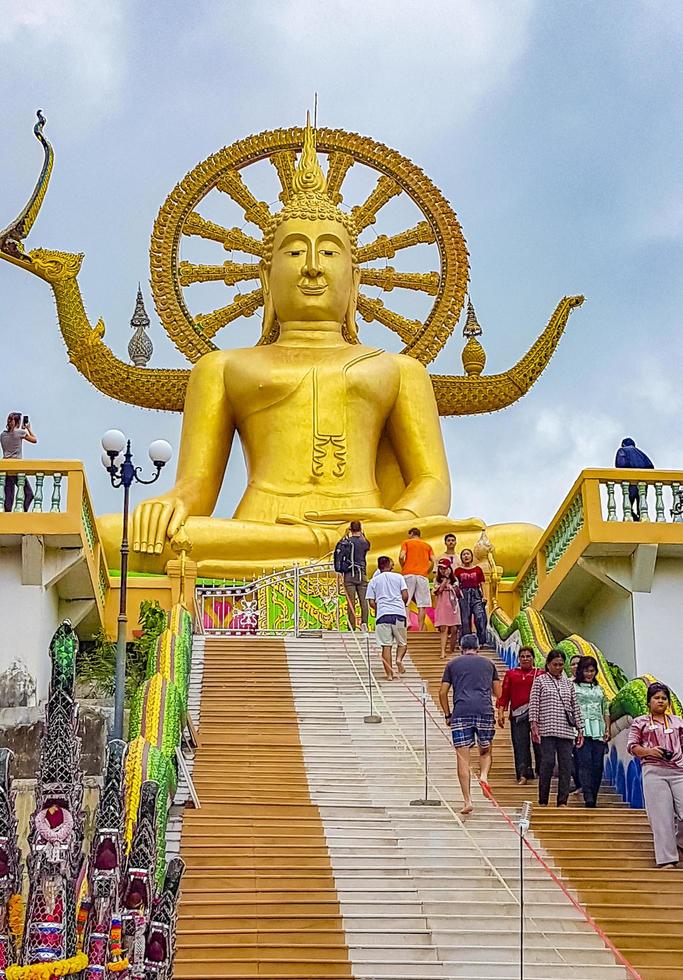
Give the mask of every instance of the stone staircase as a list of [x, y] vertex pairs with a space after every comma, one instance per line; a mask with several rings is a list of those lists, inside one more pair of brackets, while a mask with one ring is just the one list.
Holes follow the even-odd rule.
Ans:
[[[580, 796], [571, 797], [568, 808], [534, 808], [532, 826], [534, 833], [564, 879], [574, 890], [593, 918], [645, 980], [681, 980], [683, 976], [683, 871], [661, 872], [655, 868], [651, 833], [645, 812], [628, 808], [612, 788], [606, 785], [601, 792], [597, 810], [585, 810]], [[516, 783], [508, 728], [498, 732], [494, 745], [494, 759], [490, 780], [495, 799], [512, 812], [526, 799], [537, 800], [536, 784], [519, 787]], [[411, 633], [409, 647], [412, 661], [435, 698], [443, 671], [443, 661], [439, 660], [438, 639], [434, 635]], [[482, 651], [495, 662], [502, 678], [506, 668], [492, 651]]]
[[[200, 741], [193, 774], [203, 809], [185, 812], [180, 851], [188, 864], [180, 910], [175, 978], [247, 977], [312, 979], [322, 977], [500, 980], [519, 976], [519, 852], [517, 836], [476, 787], [475, 813], [464, 822], [457, 813], [460, 803], [452, 750], [445, 736], [430, 724], [430, 763], [435, 777], [429, 793], [441, 799], [440, 807], [409, 806], [423, 794], [420, 676], [410, 663], [405, 683], [377, 683], [375, 691], [382, 724], [363, 724], [368, 710], [363, 638], [329, 633], [324, 639], [205, 639]], [[525, 977], [531, 980], [614, 978], [628, 976], [561, 890], [533, 858], [527, 857]]]

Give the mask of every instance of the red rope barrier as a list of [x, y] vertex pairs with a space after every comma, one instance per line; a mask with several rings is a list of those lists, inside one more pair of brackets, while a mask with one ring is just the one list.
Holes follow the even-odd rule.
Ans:
[[[575, 899], [562, 881], [524, 835], [523, 842], [530, 853], [543, 868], [550, 877], [613, 954], [619, 963], [625, 967], [632, 980], [643, 980], [640, 975], [614, 944], [593, 918], [585, 907]], [[520, 836], [518, 828], [494, 796], [489, 784], [481, 780], [477, 780], [485, 797], [490, 800], [506, 822], [518, 837]], [[430, 710], [425, 705], [426, 713], [438, 730], [450, 744], [450, 739]], [[398, 675], [399, 680], [407, 691], [418, 703], [422, 704], [422, 699], [415, 694], [402, 675]], [[428, 682], [424, 682], [426, 691], [428, 689]]]

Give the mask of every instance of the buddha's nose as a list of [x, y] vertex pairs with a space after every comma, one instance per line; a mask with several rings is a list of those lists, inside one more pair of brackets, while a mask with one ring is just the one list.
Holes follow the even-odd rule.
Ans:
[[302, 270], [302, 274], [310, 278], [314, 278], [320, 275], [321, 271], [316, 252], [314, 248], [309, 248], [306, 254], [306, 258]]

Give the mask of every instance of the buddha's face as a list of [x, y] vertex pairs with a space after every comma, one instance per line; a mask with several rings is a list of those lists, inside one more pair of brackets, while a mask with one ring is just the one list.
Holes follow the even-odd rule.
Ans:
[[342, 223], [332, 220], [289, 219], [280, 225], [275, 233], [270, 269], [262, 269], [262, 279], [266, 295], [270, 297], [277, 318], [280, 323], [308, 321], [343, 323], [349, 310], [355, 303], [359, 273], [353, 268], [351, 240]]

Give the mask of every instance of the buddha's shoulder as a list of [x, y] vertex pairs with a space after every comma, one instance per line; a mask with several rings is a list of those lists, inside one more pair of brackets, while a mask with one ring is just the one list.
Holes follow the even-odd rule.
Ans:
[[428, 372], [422, 363], [409, 355], [386, 352], [382, 352], [382, 356], [386, 361], [387, 365], [391, 365], [394, 369], [398, 371], [402, 377], [428, 377]]
[[260, 352], [264, 348], [253, 347], [251, 348], [221, 349], [213, 351], [204, 355], [197, 361], [193, 370], [205, 373], [218, 373], [233, 368], [248, 364], [258, 358]]

